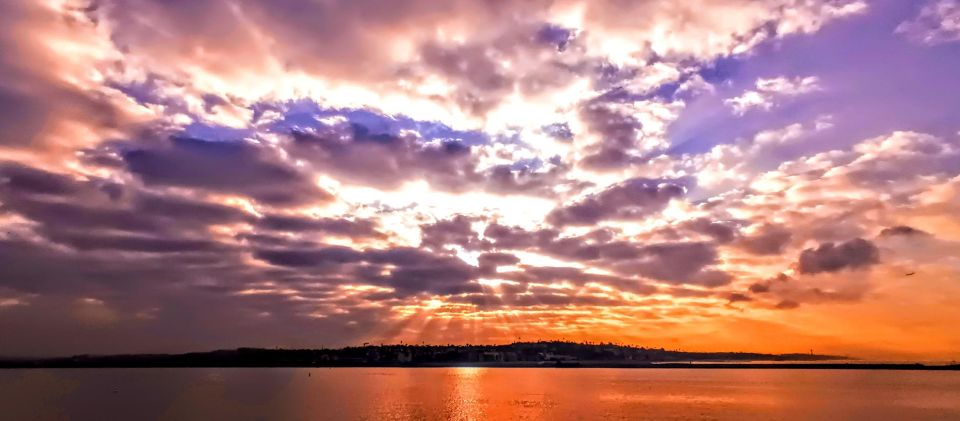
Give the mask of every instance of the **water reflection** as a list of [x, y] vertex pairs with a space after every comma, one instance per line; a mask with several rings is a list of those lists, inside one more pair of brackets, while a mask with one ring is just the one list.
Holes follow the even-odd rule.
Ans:
[[481, 409], [481, 403], [480, 380], [487, 368], [466, 367], [452, 368], [455, 385], [453, 385], [454, 395], [453, 399], [447, 399], [448, 414], [454, 415], [455, 418], [460, 419], [475, 420], [484, 418]]
[[949, 372], [791, 370], [597, 369], [422, 368], [408, 369], [370, 368], [323, 369], [202, 369], [0, 370], [0, 409], [4, 419], [179, 419], [354, 419], [358, 420], [441, 419], [512, 419], [553, 420], [610, 418], [619, 419], [787, 419], [960, 419], [960, 375]]

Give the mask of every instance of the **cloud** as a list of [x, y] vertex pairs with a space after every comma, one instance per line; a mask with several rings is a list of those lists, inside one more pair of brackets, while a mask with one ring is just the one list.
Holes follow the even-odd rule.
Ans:
[[0, 83], [0, 150], [11, 150], [23, 153], [42, 151], [59, 153], [72, 152], [73, 148], [99, 141], [102, 137], [119, 134], [143, 120], [139, 113], [127, 107], [106, 89], [87, 77], [98, 74], [99, 58], [116, 58], [112, 49], [96, 29], [96, 22], [87, 17], [82, 7], [59, 7], [30, 1], [15, 0], [4, 3], [0, 8], [4, 26], [0, 34], [0, 47], [5, 53], [0, 63], [0, 74], [4, 75]]
[[715, 145], [709, 151], [699, 154], [688, 154], [677, 164], [684, 170], [694, 173], [697, 179], [697, 187], [707, 191], [719, 193], [740, 187], [752, 180], [758, 173], [775, 168], [790, 157], [807, 141], [826, 130], [833, 127], [832, 118], [828, 116], [819, 116], [810, 122], [789, 124], [783, 127], [759, 131], [751, 137], [738, 139], [734, 142]]
[[497, 272], [497, 268], [501, 266], [509, 266], [518, 264], [521, 260], [514, 255], [507, 253], [483, 253], [478, 258], [478, 264], [481, 271], [485, 274], [492, 274]]
[[556, 226], [577, 225], [591, 225], [606, 220], [634, 220], [646, 218], [665, 208], [671, 200], [682, 197], [686, 189], [675, 181], [635, 178], [609, 187], [597, 193], [589, 195], [570, 204], [557, 207], [547, 217], [547, 221]]
[[218, 250], [224, 246], [216, 242], [203, 239], [167, 238], [157, 237], [149, 237], [125, 234], [92, 234], [52, 233], [49, 238], [58, 243], [68, 245], [79, 250], [114, 250], [132, 252], [167, 253], [186, 253]]
[[431, 248], [435, 250], [441, 250], [450, 245], [454, 245], [470, 249], [474, 249], [483, 247], [477, 233], [473, 230], [472, 225], [475, 219], [462, 215], [458, 215], [448, 220], [442, 220], [421, 226], [421, 246]]
[[584, 105], [580, 111], [580, 118], [588, 129], [597, 136], [600, 140], [590, 153], [580, 161], [585, 168], [598, 169], [618, 168], [630, 163], [636, 157], [629, 155], [632, 151], [640, 149], [641, 143], [646, 136], [643, 130], [643, 124], [638, 117], [638, 104], [621, 104], [599, 101], [594, 101]]
[[345, 283], [349, 280], [354, 279], [371, 284], [391, 287], [399, 294], [404, 295], [427, 291], [435, 294], [446, 295], [470, 292], [479, 292], [480, 288], [476, 281], [480, 273], [478, 268], [470, 265], [457, 258], [434, 254], [414, 248], [368, 249], [360, 250], [339, 246], [319, 246], [305, 249], [261, 249], [254, 252], [255, 257], [276, 266], [298, 268], [317, 268], [325, 275], [340, 279]]
[[739, 227], [733, 223], [722, 221], [714, 221], [708, 218], [699, 218], [682, 225], [691, 230], [709, 236], [719, 243], [725, 244], [735, 240], [739, 234]]
[[[326, 115], [319, 110], [302, 114], [289, 107], [284, 121], [274, 124], [274, 131], [288, 134], [292, 141], [287, 151], [298, 158], [306, 160], [329, 175], [347, 183], [374, 187], [385, 190], [397, 190], [406, 182], [425, 181], [433, 188], [453, 192], [461, 192], [478, 189], [500, 194], [549, 195], [557, 185], [565, 184], [566, 166], [546, 163], [536, 166], [525, 166], [514, 163], [482, 166], [479, 148], [490, 142], [488, 136], [480, 132], [466, 132], [454, 130], [441, 124], [402, 119], [362, 110]], [[379, 171], [368, 171], [375, 166]]]
[[953, 0], [928, 0], [913, 19], [905, 21], [898, 25], [895, 32], [903, 35], [914, 42], [929, 45], [933, 45], [952, 42], [960, 40], [960, 2]]
[[631, 273], [635, 272], [652, 279], [674, 283], [692, 284], [713, 287], [724, 285], [730, 282], [731, 276], [721, 271], [711, 270], [707, 267], [717, 262], [717, 254], [714, 247], [705, 243], [668, 243], [646, 246], [641, 248], [637, 258], [616, 262], [613, 267], [617, 271], [621, 273]]
[[756, 84], [756, 89], [745, 92], [739, 96], [725, 100], [726, 104], [732, 108], [735, 114], [743, 115], [754, 109], [769, 110], [778, 105], [785, 99], [802, 95], [822, 90], [819, 79], [815, 76], [798, 77], [790, 78], [782, 76], [768, 79], [757, 79]]
[[929, 234], [921, 230], [908, 226], [901, 225], [882, 229], [880, 233], [880, 237], [907, 236], [907, 237], [916, 236], [925, 236]]
[[266, 148], [244, 141], [208, 141], [199, 139], [172, 137], [166, 144], [159, 147], [134, 147], [121, 152], [122, 159], [128, 170], [149, 185], [196, 188], [219, 193], [244, 195], [266, 204], [282, 205], [329, 201], [333, 196], [319, 187], [302, 171], [282, 161]]
[[805, 274], [815, 274], [825, 272], [835, 272], [845, 269], [856, 269], [868, 267], [879, 262], [879, 250], [874, 244], [867, 240], [857, 238], [839, 244], [829, 243], [822, 244], [818, 247], [804, 250], [800, 256], [797, 267], [799, 272]]
[[256, 227], [266, 230], [294, 232], [300, 233], [307, 232], [320, 232], [332, 235], [339, 235], [352, 238], [369, 237], [384, 237], [382, 233], [377, 230], [377, 224], [369, 220], [354, 220], [335, 218], [314, 218], [298, 216], [274, 215], [267, 215], [256, 220]]
[[792, 233], [784, 227], [775, 225], [763, 225], [755, 230], [750, 234], [740, 239], [736, 244], [749, 253], [757, 255], [776, 255], [781, 254], [789, 243], [792, 237]]
[[[702, 329], [721, 333], [736, 321], [766, 322], [837, 345], [836, 315], [820, 303], [846, 303], [849, 315], [885, 313], [867, 294], [882, 284], [888, 295], [916, 300], [949, 295], [950, 284], [926, 282], [956, 273], [959, 152], [947, 105], [925, 102], [936, 83], [899, 95], [909, 102], [890, 104], [864, 84], [847, 85], [837, 73], [849, 70], [834, 50], [849, 47], [838, 35], [869, 48], [849, 57], [853, 62], [875, 50], [916, 63], [909, 76], [921, 79], [932, 69], [951, 68], [952, 57], [881, 37], [862, 38], [859, 25], [904, 20], [888, 5], [842, 0], [600, 1], [505, 2], [355, 1], [192, 1], [104, 0], [88, 4], [11, 0], [0, 9], [0, 188], [0, 334], [22, 339], [1, 346], [0, 353], [153, 351], [232, 346], [334, 346], [377, 340], [498, 342], [523, 337], [558, 338], [576, 331], [584, 340], [681, 341], [686, 346], [748, 348], [760, 342], [734, 342], [719, 334], [702, 343]], [[950, 39], [938, 22], [936, 41], [927, 41], [913, 25], [900, 32], [926, 45]], [[867, 66], [865, 80], [890, 80], [900, 69]], [[928, 110], [921, 119], [882, 118], [908, 107]], [[757, 79], [799, 66], [804, 73]], [[832, 30], [816, 33], [824, 25], [855, 14]], [[921, 278], [937, 295], [910, 286]], [[748, 91], [724, 101], [732, 86]], [[843, 271], [870, 268], [852, 277]]]
[[78, 190], [77, 183], [70, 177], [45, 171], [14, 162], [0, 162], [0, 187], [22, 193], [30, 193], [54, 195], [68, 195]]
[[783, 300], [776, 304], [775, 308], [777, 309], [786, 310], [798, 308], [801, 305], [797, 302], [792, 300]]

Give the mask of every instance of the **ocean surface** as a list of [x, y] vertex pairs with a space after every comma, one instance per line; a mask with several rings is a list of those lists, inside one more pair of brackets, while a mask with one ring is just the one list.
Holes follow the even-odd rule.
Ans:
[[181, 368], [175, 369], [68, 369], [0, 370], [0, 420], [133, 420], [156, 419], [183, 420], [339, 420], [381, 420], [404, 419], [437, 420], [525, 419], [530, 420], [643, 419], [695, 420], [960, 420], [960, 372], [839, 370], [705, 369], [413, 368]]

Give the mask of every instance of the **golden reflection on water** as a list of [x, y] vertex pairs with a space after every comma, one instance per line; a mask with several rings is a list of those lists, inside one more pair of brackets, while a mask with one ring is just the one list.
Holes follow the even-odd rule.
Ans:
[[481, 403], [480, 380], [487, 368], [467, 367], [461, 367], [459, 368], [454, 368], [453, 375], [455, 383], [454, 388], [456, 398], [447, 400], [448, 408], [447, 413], [457, 414], [458, 418], [471, 420], [482, 419]]
[[529, 420], [634, 419], [806, 420], [815, 419], [873, 420], [878, 419], [960, 419], [960, 374], [953, 372], [778, 370], [479, 368], [376, 368], [248, 369], [218, 369], [0, 370], [0, 407], [3, 419], [64, 419], [87, 420], [118, 419], [194, 419], [447, 420], [525, 419]]

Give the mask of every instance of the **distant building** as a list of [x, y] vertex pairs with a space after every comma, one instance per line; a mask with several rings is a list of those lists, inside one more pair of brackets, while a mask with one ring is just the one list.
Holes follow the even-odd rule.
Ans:
[[544, 354], [544, 360], [549, 361], [572, 361], [577, 360], [577, 357], [569, 355], [561, 354], [557, 354], [552, 352], [548, 352]]

